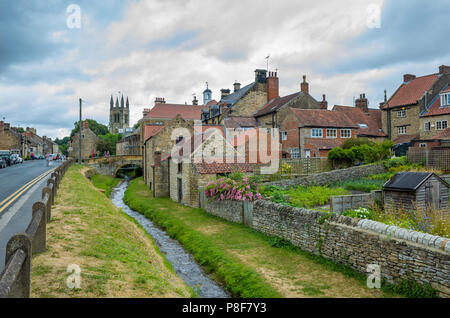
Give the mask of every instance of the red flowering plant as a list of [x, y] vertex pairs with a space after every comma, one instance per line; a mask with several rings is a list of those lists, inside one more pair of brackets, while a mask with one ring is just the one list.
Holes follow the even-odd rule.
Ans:
[[210, 181], [204, 190], [206, 196], [210, 198], [214, 198], [218, 201], [228, 200], [241, 201], [253, 201], [258, 200], [262, 198], [261, 194], [258, 191], [258, 182], [251, 177], [245, 177], [240, 173], [233, 173], [227, 177], [223, 177], [219, 179]]

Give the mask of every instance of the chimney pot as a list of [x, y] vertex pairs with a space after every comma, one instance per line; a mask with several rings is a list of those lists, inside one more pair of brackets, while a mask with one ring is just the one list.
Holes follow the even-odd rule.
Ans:
[[301, 92], [306, 93], [304, 94], [309, 94], [309, 85], [306, 81], [306, 75], [303, 75], [303, 82], [301, 84]]
[[410, 81], [416, 78], [416, 76], [412, 74], [404, 74], [404, 81], [405, 83]]
[[450, 66], [442, 65], [439, 68], [439, 74], [450, 74]]
[[241, 84], [237, 82], [236, 82], [233, 84], [234, 88], [234, 92], [238, 91], [239, 89], [240, 91], [241, 85]]
[[269, 75], [269, 76], [267, 79], [267, 101], [269, 102], [271, 100], [279, 97], [279, 80], [275, 73], [273, 72], [272, 71]]
[[365, 98], [365, 93], [361, 94], [360, 93], [360, 98], [356, 100], [355, 101], [355, 107], [356, 107], [362, 110], [363, 112], [367, 114], [368, 112], [368, 101], [366, 97]]
[[326, 96], [327, 95], [323, 94], [323, 99], [320, 104], [320, 108], [323, 109], [328, 109], [328, 102], [326, 100]]

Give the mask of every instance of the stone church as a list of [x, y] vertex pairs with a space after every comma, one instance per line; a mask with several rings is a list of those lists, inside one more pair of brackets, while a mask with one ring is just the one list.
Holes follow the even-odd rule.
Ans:
[[115, 106], [112, 95], [110, 101], [110, 110], [109, 131], [112, 133], [125, 133], [127, 128], [129, 127], [129, 101], [127, 96], [125, 103], [124, 98], [122, 94], [120, 104], [117, 96], [116, 99]]

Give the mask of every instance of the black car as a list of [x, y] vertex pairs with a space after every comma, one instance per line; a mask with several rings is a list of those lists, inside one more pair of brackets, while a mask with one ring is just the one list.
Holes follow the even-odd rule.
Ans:
[[0, 158], [2, 158], [5, 162], [7, 166], [11, 166], [12, 162], [11, 161], [10, 155], [6, 154], [0, 154]]
[[0, 158], [0, 169], [2, 168], [6, 168], [7, 165], [5, 160], [1, 157]]

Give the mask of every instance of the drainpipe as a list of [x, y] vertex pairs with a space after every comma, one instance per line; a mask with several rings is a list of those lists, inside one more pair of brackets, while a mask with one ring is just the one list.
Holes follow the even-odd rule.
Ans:
[[388, 130], [388, 139], [392, 140], [391, 125], [391, 110], [389, 107], [387, 110], [387, 120], [388, 128], [387, 126]]
[[169, 156], [168, 161], [168, 188], [169, 198], [171, 198], [171, 194], [170, 190], [171, 192], [170, 181], [170, 169], [171, 159]]

